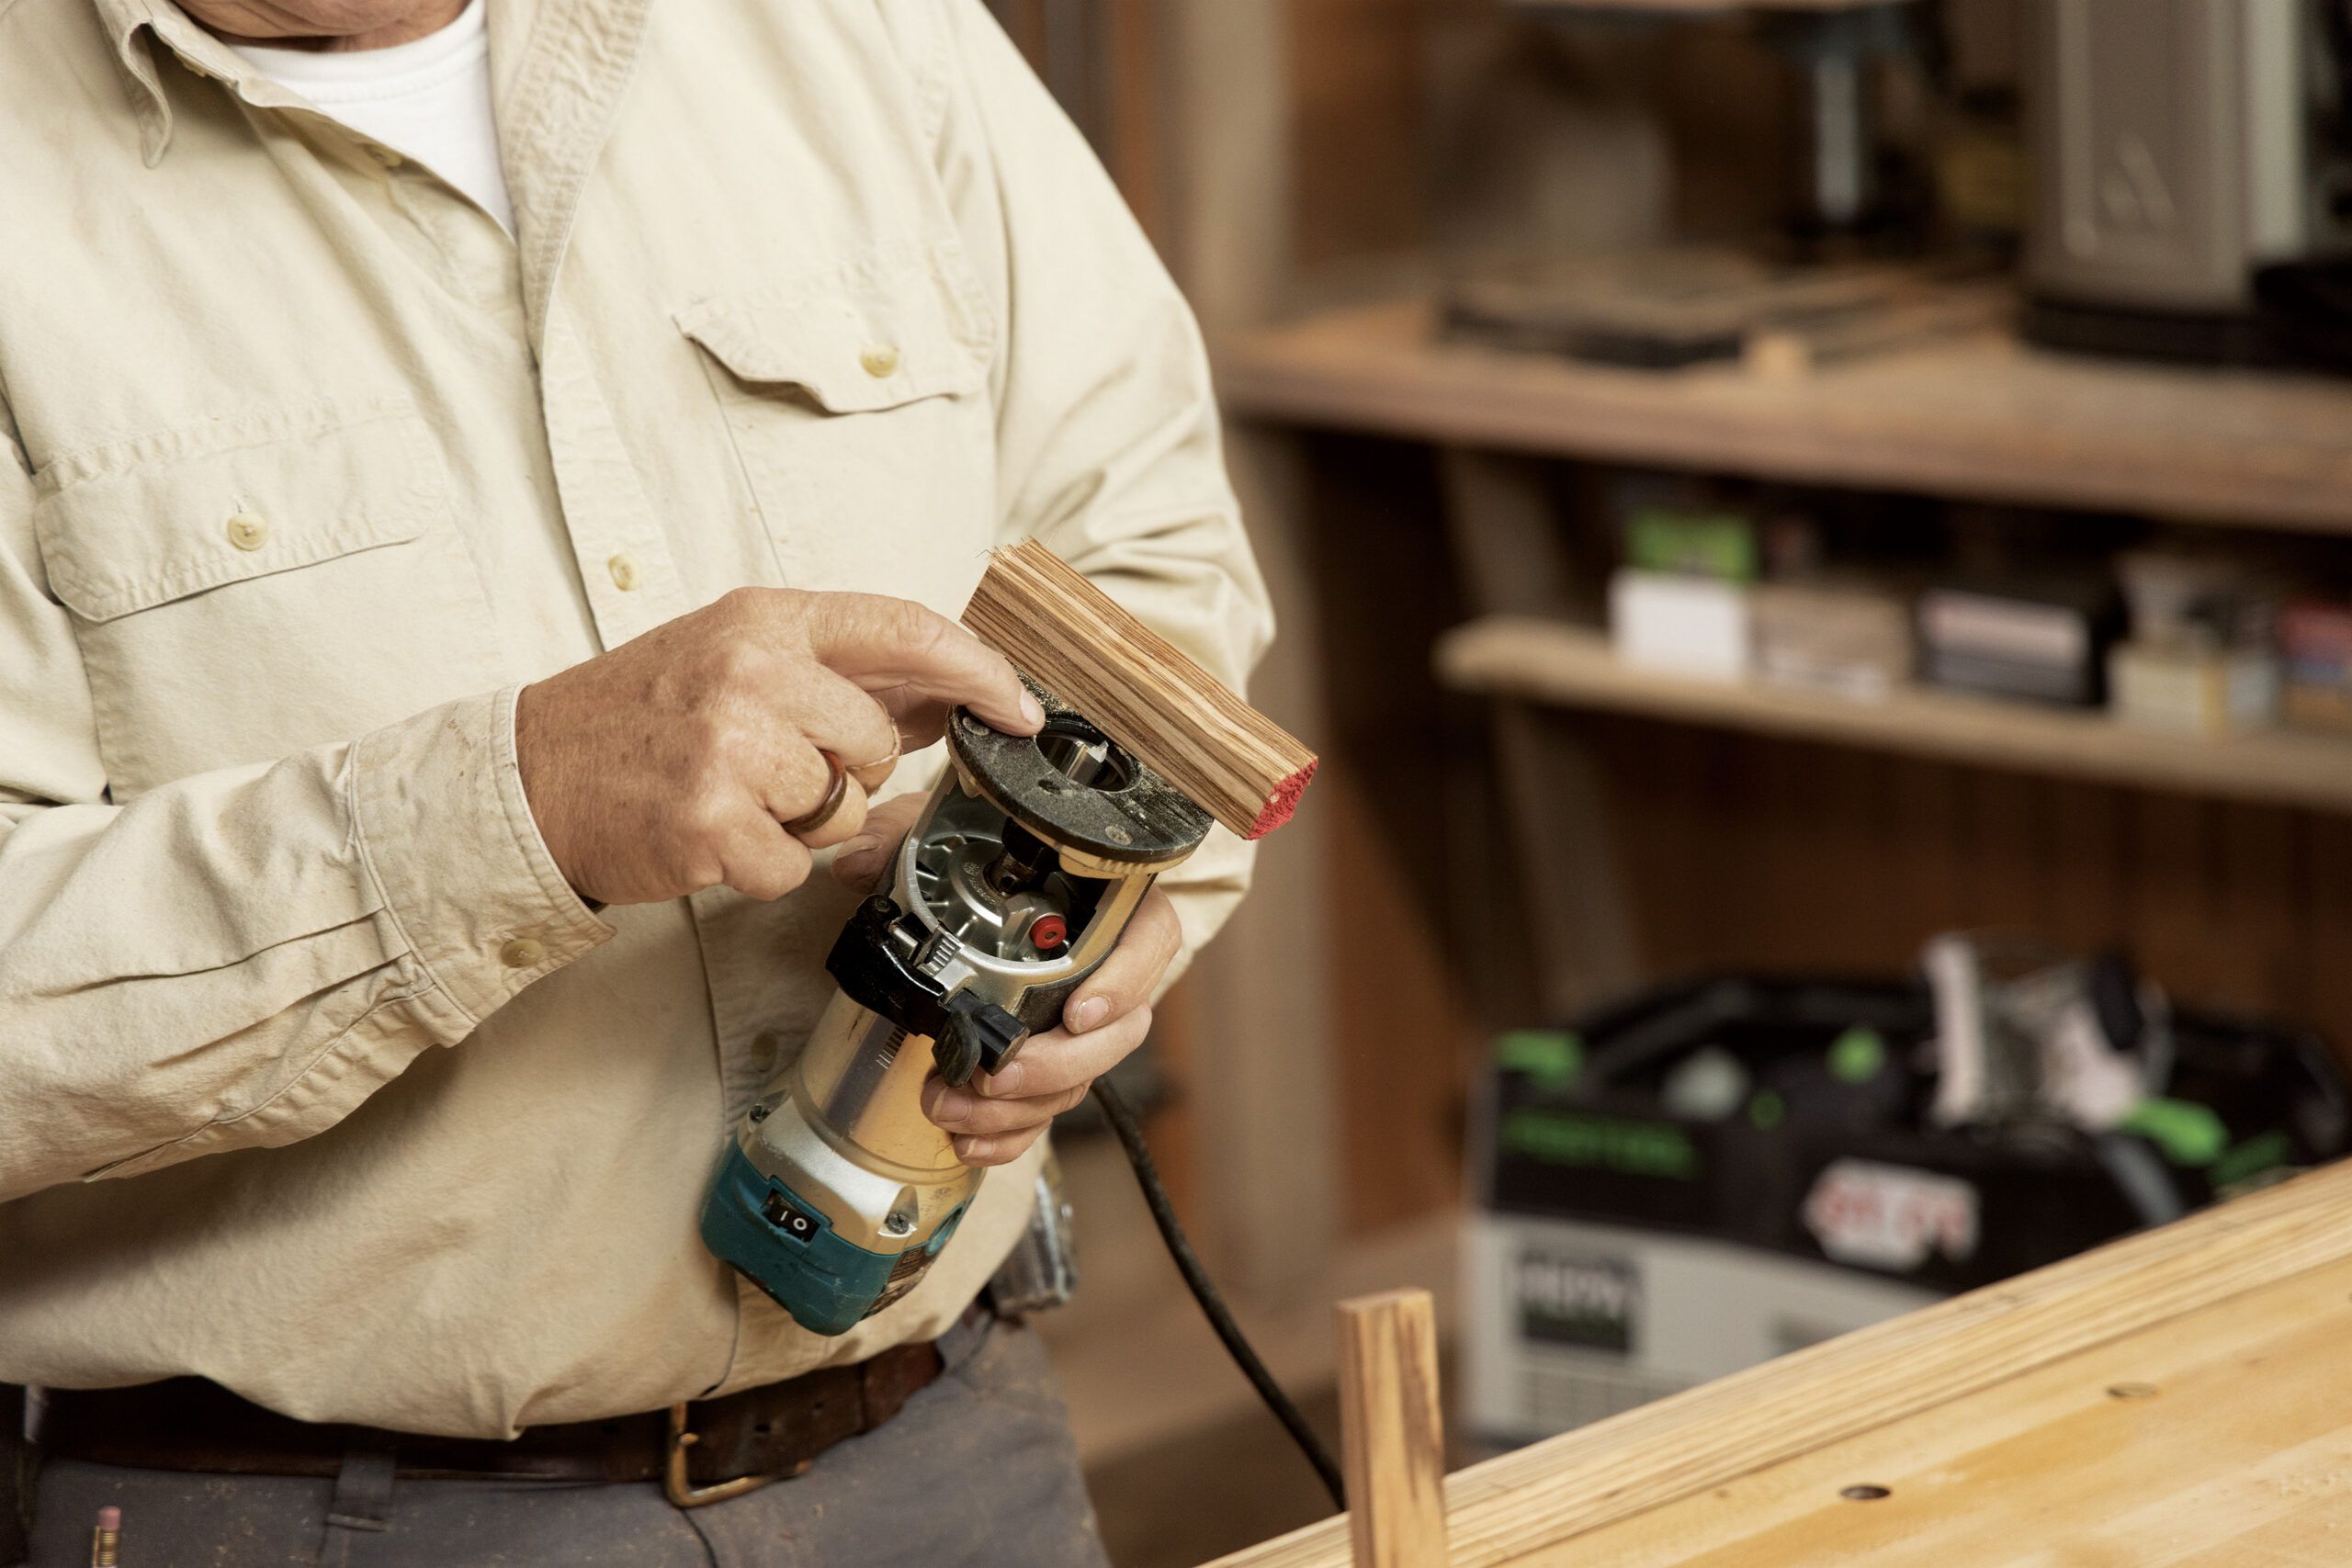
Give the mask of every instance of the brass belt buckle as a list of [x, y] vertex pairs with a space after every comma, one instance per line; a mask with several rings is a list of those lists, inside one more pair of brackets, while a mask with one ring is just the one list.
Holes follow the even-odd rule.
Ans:
[[663, 1480], [665, 1495], [672, 1504], [681, 1509], [695, 1508], [740, 1496], [770, 1483], [801, 1474], [809, 1467], [806, 1461], [785, 1472], [742, 1476], [699, 1488], [692, 1484], [688, 1476], [687, 1450], [700, 1440], [698, 1435], [689, 1429], [687, 1422], [688, 1402], [679, 1402], [670, 1406]]

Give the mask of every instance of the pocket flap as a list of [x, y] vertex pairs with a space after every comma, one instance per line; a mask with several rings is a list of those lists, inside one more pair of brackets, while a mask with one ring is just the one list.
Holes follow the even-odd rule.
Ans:
[[947, 255], [866, 263], [843, 272], [754, 292], [704, 299], [674, 313], [678, 327], [744, 384], [798, 387], [823, 409], [836, 413], [877, 411], [933, 396], [975, 394], [985, 386], [987, 356], [993, 341], [981, 309], [957, 285], [963, 270]]
[[221, 422], [220, 425], [142, 438], [64, 459], [38, 474], [35, 527], [53, 592], [85, 621], [105, 621], [220, 586], [417, 537], [448, 505], [438, 457], [424, 422], [403, 405], [373, 404], [357, 414], [340, 405], [318, 405]]

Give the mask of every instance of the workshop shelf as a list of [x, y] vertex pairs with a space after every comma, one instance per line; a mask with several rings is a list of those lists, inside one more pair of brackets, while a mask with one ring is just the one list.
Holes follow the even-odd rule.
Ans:
[[1735, 363], [1668, 372], [1618, 368], [1444, 340], [1430, 301], [1408, 298], [1335, 310], [1225, 337], [1216, 354], [1219, 389], [1229, 414], [1454, 446], [2039, 506], [2126, 512], [2196, 522], [2330, 533], [2352, 532], [2352, 382], [2270, 371], [2192, 369], [2107, 360], [2031, 349], [2002, 326], [1935, 336], [1787, 376], [1758, 375]]
[[1442, 679], [1457, 690], [1525, 702], [1612, 712], [2051, 774], [2251, 801], [2352, 811], [2352, 739], [2283, 728], [2211, 739], [2132, 728], [2098, 711], [2038, 707], [1918, 687], [1902, 687], [1881, 700], [1868, 701], [1753, 680], [1733, 682], [1650, 670], [1626, 663], [1597, 630], [1534, 617], [1495, 615], [1460, 626], [1441, 638], [1435, 656]]

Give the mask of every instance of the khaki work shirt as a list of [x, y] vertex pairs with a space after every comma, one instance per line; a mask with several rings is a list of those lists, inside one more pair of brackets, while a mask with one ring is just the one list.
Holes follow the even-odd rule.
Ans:
[[[516, 689], [747, 583], [893, 593], [957, 613], [994, 543], [1035, 535], [1237, 685], [1270, 635], [1269, 613], [1223, 473], [1204, 363], [1192, 320], [1099, 167], [976, 0], [489, 0], [496, 107], [518, 239], [432, 174], [308, 108], [162, 0], [0, 0], [0, 1380], [85, 1387], [198, 1373], [294, 1416], [488, 1437], [765, 1382], [942, 1331], [999, 1262], [1030, 1210], [1029, 1163], [994, 1172], [944, 1259], [908, 1300], [838, 1340], [810, 1337], [703, 1249], [695, 1221], [719, 1149], [754, 1091], [803, 1039], [832, 988], [820, 959], [854, 900], [823, 874], [769, 906], [721, 891], [594, 914], [549, 862], [518, 786], [510, 728]], [[1221, 834], [1169, 886], [1195, 944], [1239, 896], [1247, 852]]]

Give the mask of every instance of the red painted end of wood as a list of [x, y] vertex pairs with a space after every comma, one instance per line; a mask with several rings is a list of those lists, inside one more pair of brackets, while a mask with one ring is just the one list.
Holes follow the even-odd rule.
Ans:
[[1285, 824], [1292, 817], [1299, 801], [1319, 765], [1319, 758], [1279, 783], [1244, 838], [1254, 841]]

